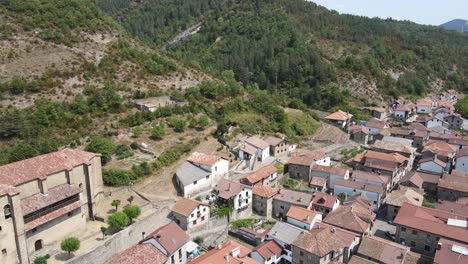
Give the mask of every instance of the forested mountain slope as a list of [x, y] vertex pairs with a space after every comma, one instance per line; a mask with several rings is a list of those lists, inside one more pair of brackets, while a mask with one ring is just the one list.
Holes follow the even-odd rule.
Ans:
[[167, 90], [176, 92], [197, 84], [208, 77], [204, 74], [186, 67], [133, 39], [110, 17], [88, 0], [0, 0], [0, 150], [0, 164], [17, 160], [52, 151], [64, 145], [75, 146], [84, 143], [83, 139], [91, 135], [108, 133], [113, 128], [118, 128], [118, 118], [133, 108], [127, 102], [137, 93], [160, 94]]
[[133, 34], [159, 46], [182, 30], [200, 21], [204, 22], [200, 32], [187, 41], [180, 42], [170, 47], [168, 52], [173, 56], [217, 75], [228, 68], [234, 70], [236, 78], [244, 83], [257, 83], [261, 88], [303, 99], [309, 106], [327, 109], [343, 103], [346, 93], [337, 93], [336, 90], [346, 90], [354, 96], [359, 96], [371, 101], [383, 99], [382, 95], [410, 94], [419, 96], [440, 89], [456, 88], [461, 91], [468, 88], [468, 36], [436, 27], [418, 25], [414, 23], [377, 19], [339, 14], [304, 0], [265, 0], [245, 1], [223, 0], [150, 0], [142, 1], [120, 0], [97, 0], [98, 6], [112, 16]]

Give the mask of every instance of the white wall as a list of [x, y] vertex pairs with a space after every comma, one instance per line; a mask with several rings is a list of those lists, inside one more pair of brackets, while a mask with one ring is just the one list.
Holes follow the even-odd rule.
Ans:
[[[189, 215], [188, 220], [187, 227], [188, 229], [193, 228], [204, 224], [209, 221], [210, 215], [210, 207], [205, 205], [200, 205], [192, 211], [191, 215]], [[198, 217], [197, 218], [197, 213], [200, 212], [200, 216]], [[197, 220], [196, 224], [193, 224], [193, 221]], [[204, 217], [204, 220], [201, 219]], [[202, 210], [205, 209], [205, 211]]]
[[443, 126], [443, 122], [441, 120], [437, 119], [431, 119], [433, 120], [429, 120], [426, 125], [427, 128], [431, 128], [441, 126]]
[[[253, 198], [252, 193], [252, 189], [248, 188], [244, 188], [234, 199], [234, 209], [237, 210], [246, 207], [250, 204], [252, 204], [252, 200]], [[239, 204], [239, 198], [242, 198], [242, 201], [240, 205]]]
[[344, 193], [348, 195], [348, 196], [355, 195], [360, 193], [368, 199], [368, 200], [373, 202], [375, 206], [375, 210], [377, 210], [380, 205], [381, 201], [380, 200], [381, 194], [367, 191], [366, 190], [354, 189], [350, 187], [338, 185], [335, 185], [334, 192], [333, 191], [334, 196], [336, 196], [341, 193]]
[[321, 214], [317, 214], [314, 218], [311, 224], [306, 223], [302, 221], [297, 220], [293, 218], [288, 217], [286, 221], [292, 225], [293, 225], [302, 229], [311, 230], [315, 224], [317, 222], [321, 222], [322, 220], [322, 216]]
[[326, 166], [330, 166], [331, 164], [331, 158], [329, 157], [325, 157], [325, 158], [318, 160], [314, 163], [317, 165]]
[[416, 112], [419, 113], [430, 113], [431, 111], [431, 107], [429, 106], [417, 106], [417, 108]]
[[443, 168], [435, 163], [434, 161], [428, 161], [420, 164], [420, 169], [424, 171], [432, 172], [437, 173], [441, 173], [443, 172]]
[[455, 169], [458, 170], [466, 172], [468, 172], [468, 157], [464, 156], [464, 157], [457, 158], [456, 161]]
[[394, 114], [395, 116], [401, 118], [405, 118], [405, 111], [395, 111]]

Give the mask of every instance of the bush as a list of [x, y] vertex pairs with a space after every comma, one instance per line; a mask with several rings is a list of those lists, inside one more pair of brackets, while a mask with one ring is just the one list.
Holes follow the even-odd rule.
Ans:
[[108, 222], [109, 226], [112, 228], [120, 229], [128, 225], [129, 221], [129, 219], [127, 215], [123, 212], [117, 212], [108, 217]]
[[143, 131], [141, 127], [135, 127], [132, 131], [134, 137], [138, 137], [142, 135]]
[[240, 219], [235, 221], [230, 222], [230, 226], [234, 229], [237, 230], [242, 227], [251, 228], [254, 221], [254, 219], [252, 218], [248, 218], [244, 219]]
[[99, 153], [101, 154], [102, 163], [104, 164], [110, 161], [111, 159], [112, 154], [115, 152], [116, 148], [114, 144], [112, 142], [110, 138], [103, 137], [97, 136], [92, 136], [91, 139], [90, 143], [86, 146], [85, 150], [90, 152]]
[[165, 132], [164, 127], [161, 123], [160, 125], [156, 126], [151, 129], [151, 137], [154, 139], [158, 140], [162, 139], [165, 135]]
[[130, 221], [131, 224], [132, 222], [132, 220], [137, 218], [141, 213], [141, 211], [140, 207], [136, 206], [133, 206], [129, 205], [131, 206], [126, 206], [123, 211], [126, 214]]
[[118, 186], [127, 185], [134, 180], [134, 176], [131, 172], [124, 170], [116, 169], [113, 169], [109, 170], [103, 170], [103, 183], [109, 186]]
[[131, 143], [130, 146], [133, 150], [139, 149], [139, 144], [138, 143], [134, 141], [134, 142]]
[[134, 155], [134, 154], [129, 146], [125, 145], [122, 144], [122, 145], [117, 146], [115, 153], [117, 157], [118, 160], [124, 159], [130, 157]]
[[64, 251], [68, 252], [68, 253], [70, 256], [71, 252], [74, 252], [78, 250], [80, 246], [80, 242], [78, 238], [74, 237], [70, 237], [68, 238], [67, 238], [61, 242], [61, 249]]
[[185, 131], [186, 123], [186, 121], [181, 119], [174, 118], [170, 118], [169, 121], [170, 126], [174, 129], [175, 132], [179, 132], [180, 133]]
[[47, 258], [44, 256], [39, 256], [34, 259], [34, 264], [47, 264]]
[[197, 236], [193, 241], [198, 244], [200, 245], [201, 244], [204, 242], [204, 238], [200, 236]]

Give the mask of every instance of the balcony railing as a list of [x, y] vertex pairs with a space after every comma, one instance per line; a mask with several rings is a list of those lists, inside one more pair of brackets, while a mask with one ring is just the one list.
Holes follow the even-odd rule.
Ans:
[[50, 213], [68, 205], [73, 203], [77, 201], [79, 201], [79, 194], [72, 196], [44, 208], [38, 210], [23, 217], [24, 219], [24, 223], [27, 223]]

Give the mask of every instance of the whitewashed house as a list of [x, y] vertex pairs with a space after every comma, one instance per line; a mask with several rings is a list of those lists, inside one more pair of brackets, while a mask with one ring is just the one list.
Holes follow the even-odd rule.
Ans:
[[250, 254], [251, 258], [255, 259], [258, 263], [263, 264], [273, 264], [280, 263], [282, 259], [282, 249], [280, 245], [274, 240], [270, 240], [264, 242], [255, 248], [254, 248]]
[[338, 196], [339, 194], [343, 193], [348, 196], [352, 196], [360, 194], [362, 196], [363, 196], [373, 203], [376, 212], [380, 206], [382, 202], [383, 197], [386, 192], [386, 187], [382, 186], [372, 185], [350, 180], [337, 179], [334, 184], [334, 193], [333, 191], [334, 196]]
[[233, 205], [234, 209], [240, 211], [248, 208], [252, 209], [252, 201], [253, 197], [252, 192], [252, 187], [236, 182], [229, 180], [225, 179], [221, 179], [215, 187], [214, 190], [218, 199], [224, 203], [231, 204]]
[[441, 174], [444, 172], [448, 171], [450, 167], [449, 163], [447, 163], [439, 159], [438, 159], [437, 155], [433, 156], [430, 156], [423, 158], [419, 161], [419, 168], [418, 170], [425, 172], [427, 172], [437, 174]]
[[468, 172], [468, 148], [463, 148], [456, 154], [455, 159], [455, 170], [464, 171], [464, 172]]
[[416, 112], [422, 114], [428, 114], [431, 112], [433, 104], [433, 102], [432, 100], [428, 98], [423, 98], [425, 99], [418, 100], [416, 106]]
[[311, 230], [315, 224], [315, 223], [323, 221], [322, 220], [322, 216], [319, 212], [301, 207], [292, 205], [289, 209], [287, 215], [287, 222], [293, 225], [307, 230]]
[[194, 230], [209, 223], [210, 215], [210, 205], [191, 199], [185, 198], [179, 198], [174, 207], [171, 209], [172, 217], [177, 224], [183, 229], [189, 231]]
[[228, 175], [229, 167], [229, 161], [221, 157], [198, 152], [194, 152], [176, 171], [176, 179], [178, 187], [183, 197], [193, 197], [209, 195], [214, 187], [220, 179], [224, 178]]
[[267, 142], [256, 136], [252, 136], [252, 137], [247, 138], [242, 144], [239, 150], [239, 158], [242, 160], [250, 160], [248, 161], [255, 160], [262, 161], [269, 157], [270, 157], [270, 144]]

